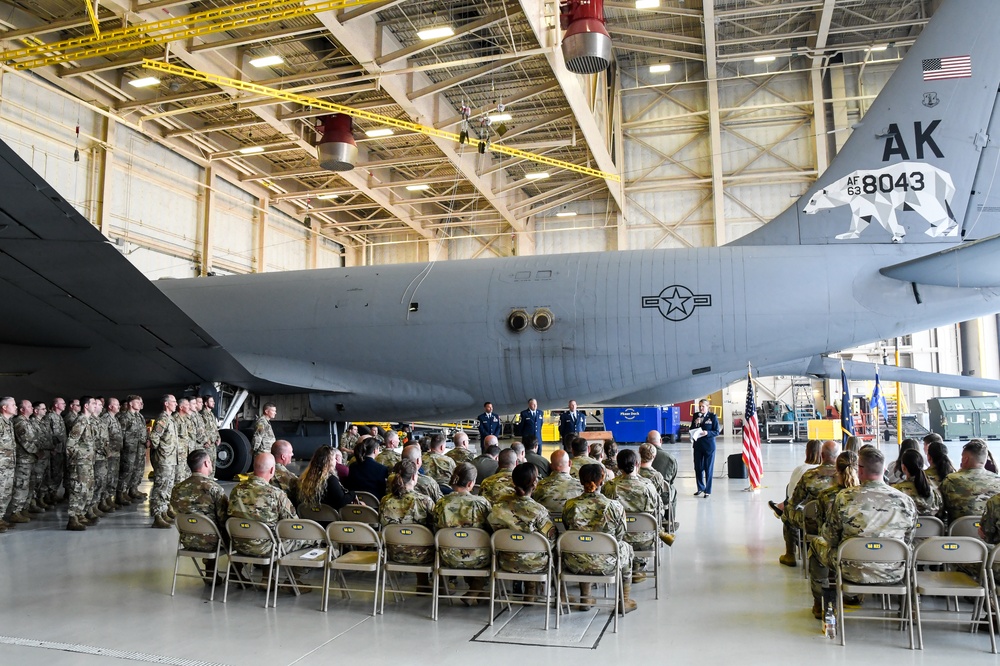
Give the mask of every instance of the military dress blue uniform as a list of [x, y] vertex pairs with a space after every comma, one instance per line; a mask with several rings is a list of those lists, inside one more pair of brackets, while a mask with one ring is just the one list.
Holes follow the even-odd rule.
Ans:
[[578, 410], [575, 412], [566, 411], [561, 414], [558, 429], [565, 450], [570, 451], [570, 446], [572, 439], [576, 437], [580, 433], [586, 431], [586, 417], [583, 411]]
[[696, 413], [691, 424], [690, 429], [700, 428], [704, 431], [704, 435], [693, 442], [695, 471], [698, 494], [710, 495], [712, 491], [712, 482], [716, 444], [715, 440], [720, 431], [718, 419], [715, 414], [710, 411], [705, 414]]
[[499, 439], [502, 432], [502, 426], [499, 418], [494, 412], [486, 413], [484, 412], [477, 417], [478, 425], [478, 430], [481, 444], [487, 436], [491, 435], [495, 436]]
[[538, 443], [536, 451], [540, 452], [542, 439], [541, 434], [543, 419], [543, 411], [538, 409], [534, 410], [526, 409], [520, 413], [521, 425], [521, 434], [522, 442], [527, 448], [529, 440], [533, 437], [536, 438]]

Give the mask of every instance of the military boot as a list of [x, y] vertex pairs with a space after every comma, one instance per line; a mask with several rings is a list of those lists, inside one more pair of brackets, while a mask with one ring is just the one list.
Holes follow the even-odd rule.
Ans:
[[786, 550], [783, 555], [779, 556], [779, 563], [785, 566], [792, 567], [797, 567], [796, 552], [796, 541], [794, 537], [791, 537], [787, 534], [788, 530], [786, 530], [785, 541]]
[[538, 586], [536, 582], [524, 582], [524, 600], [528, 602], [534, 602], [538, 601], [537, 593], [538, 589]]
[[478, 598], [484, 596], [484, 592], [486, 581], [484, 578], [470, 578], [469, 581], [469, 590], [460, 598], [464, 606], [471, 607], [478, 605]]
[[0, 521], [0, 533], [6, 532], [8, 529], [9, 525], [5, 522], [1, 520]]
[[16, 513], [12, 514], [10, 518], [7, 522], [13, 524], [18, 524], [27, 523], [31, 520], [29, 516], [23, 511]]
[[86, 531], [86, 525], [81, 522], [77, 516], [70, 516], [66, 529], [69, 531]]
[[644, 582], [647, 578], [647, 574], [643, 570], [638, 568], [634, 568], [632, 572], [632, 582], [638, 584]]
[[33, 499], [29, 504], [27, 508], [27, 512], [31, 514], [41, 514], [46, 511], [38, 505]]
[[116, 510], [115, 506], [109, 497], [104, 497], [101, 501], [99, 505], [100, 510], [107, 514], [112, 512]]
[[675, 535], [665, 531], [661, 531], [658, 536], [662, 542], [668, 546], [672, 546], [675, 540]]
[[176, 514], [172, 508], [168, 504], [168, 507], [166, 511], [166, 516], [171, 519], [175, 519], [176, 518]]
[[92, 507], [86, 512], [86, 517], [89, 525], [96, 525], [99, 521], [100, 516], [104, 514], [100, 514], [96, 507]]
[[144, 500], [148, 499], [148, 495], [147, 494], [136, 489], [132, 494], [139, 500]]
[[44, 512], [54, 507], [51, 503], [47, 502], [44, 495], [40, 494], [35, 501], [38, 506], [39, 506]]
[[165, 518], [163, 514], [155, 514], [153, 522], [151, 527], [161, 529], [169, 529], [171, 526], [169, 522]]
[[115, 501], [119, 507], [125, 507], [131, 504], [131, 501], [127, 494], [123, 491], [117, 493]]
[[594, 606], [595, 600], [592, 594], [592, 583], [580, 583], [580, 598], [578, 606], [578, 610], [589, 610]]
[[631, 585], [632, 583], [631, 576], [625, 576], [623, 580], [622, 588], [624, 600], [623, 607], [623, 614], [627, 614], [637, 609], [637, 603], [631, 597]]

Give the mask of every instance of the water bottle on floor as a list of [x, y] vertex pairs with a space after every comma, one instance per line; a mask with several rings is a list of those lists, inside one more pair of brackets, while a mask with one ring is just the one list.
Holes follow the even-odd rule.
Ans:
[[828, 604], [824, 616], [823, 630], [826, 636], [830, 639], [835, 639], [837, 631], [837, 619], [832, 604]]

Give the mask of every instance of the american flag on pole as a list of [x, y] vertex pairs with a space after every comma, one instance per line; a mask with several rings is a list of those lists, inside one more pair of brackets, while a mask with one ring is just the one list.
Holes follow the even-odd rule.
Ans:
[[972, 74], [971, 56], [967, 55], [926, 59], [922, 60], [923, 81], [930, 81], [961, 78], [970, 78]]
[[742, 432], [743, 459], [748, 471], [750, 487], [755, 490], [760, 487], [762, 472], [762, 461], [761, 457], [759, 428], [755, 404], [754, 390], [751, 376], [748, 371], [748, 381], [746, 402]]

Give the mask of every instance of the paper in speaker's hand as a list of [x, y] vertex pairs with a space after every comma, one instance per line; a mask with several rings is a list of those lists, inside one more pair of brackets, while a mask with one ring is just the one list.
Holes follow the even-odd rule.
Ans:
[[701, 438], [705, 435], [705, 431], [701, 428], [694, 428], [689, 431], [691, 442]]

